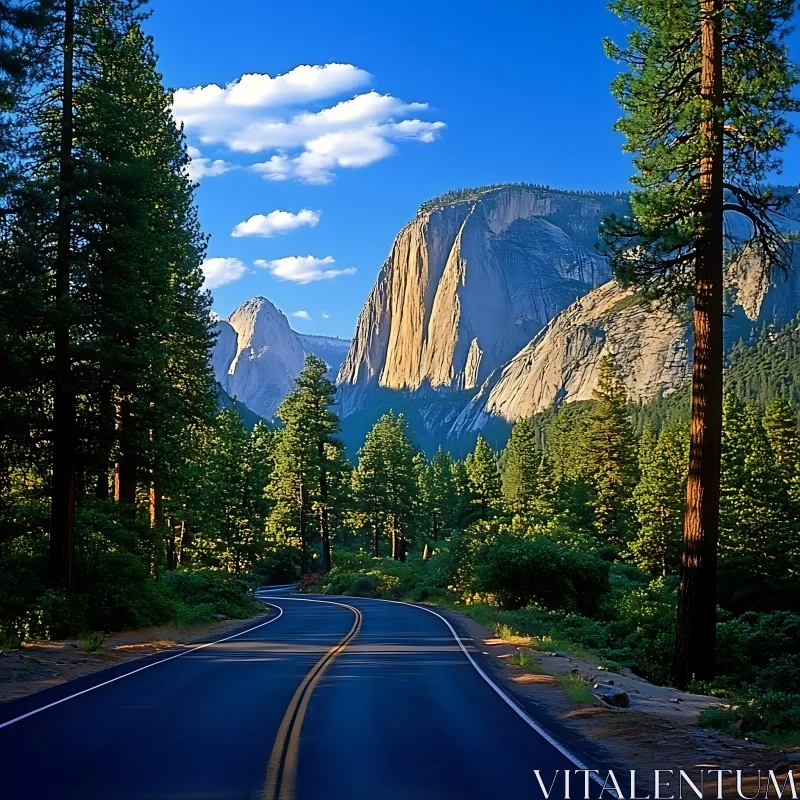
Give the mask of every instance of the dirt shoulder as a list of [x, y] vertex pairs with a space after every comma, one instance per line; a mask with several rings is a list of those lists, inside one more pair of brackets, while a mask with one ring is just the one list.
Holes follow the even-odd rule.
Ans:
[[[563, 654], [544, 653], [530, 650], [526, 639], [512, 640], [501, 639], [466, 615], [451, 611], [443, 611], [459, 633], [473, 641], [483, 668], [525, 707], [543, 712], [543, 718], [553, 720], [551, 732], [563, 741], [567, 738], [609, 767], [627, 770], [682, 769], [695, 772], [698, 765], [734, 769], [757, 768], [785, 771], [798, 765], [789, 763], [786, 754], [755, 742], [735, 738], [697, 725], [700, 711], [720, 702], [716, 698], [692, 694], [654, 685], [626, 670], [621, 674], [598, 669], [598, 665]], [[587, 681], [590, 696], [595, 682], [610, 684], [625, 691], [630, 699], [628, 708], [612, 708], [592, 696], [589, 703], [574, 702], [564, 691], [562, 680], [578, 677]], [[534, 662], [527, 668], [512, 664], [510, 659], [518, 659], [521, 651]]]
[[87, 653], [83, 650], [79, 639], [72, 639], [26, 643], [20, 649], [0, 654], [0, 704], [5, 703], [101, 670], [146, 656], [223, 636], [228, 632], [246, 625], [247, 619], [217, 621], [209, 625], [186, 630], [167, 627], [155, 627], [107, 635], [103, 651]]

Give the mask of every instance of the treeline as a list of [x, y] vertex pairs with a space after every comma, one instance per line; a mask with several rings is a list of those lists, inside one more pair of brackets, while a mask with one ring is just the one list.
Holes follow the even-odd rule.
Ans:
[[151, 38], [142, 31], [144, 3], [137, 0], [47, 0], [0, 3], [3, 37], [0, 58], [0, 337], [3, 357], [0, 408], [0, 616], [8, 636], [148, 623], [168, 617], [176, 596], [153, 588], [162, 572], [176, 566], [176, 542], [194, 513], [192, 445], [213, 422], [217, 410], [208, 359], [213, 342], [210, 303], [201, 271], [206, 241], [198, 224], [184, 135], [171, 116], [172, 95], [163, 87]]
[[546, 185], [527, 182], [511, 182], [505, 183], [490, 184], [472, 188], [461, 188], [448, 191], [421, 204], [418, 213], [422, 213], [436, 210], [445, 206], [464, 201], [477, 199], [480, 195], [493, 191], [506, 188], [515, 188], [546, 191], [552, 193], [580, 197], [627, 197], [630, 192], [622, 191], [615, 191], [611, 192], [599, 191], [559, 189]]

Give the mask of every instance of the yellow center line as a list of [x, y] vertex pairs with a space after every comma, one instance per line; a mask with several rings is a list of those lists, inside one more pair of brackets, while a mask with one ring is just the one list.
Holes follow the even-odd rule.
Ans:
[[295, 794], [300, 734], [302, 725], [311, 696], [324, 672], [337, 655], [341, 653], [358, 633], [362, 620], [362, 614], [357, 608], [341, 603], [331, 603], [348, 609], [354, 613], [355, 621], [349, 632], [335, 645], [329, 649], [311, 669], [296, 690], [288, 706], [278, 731], [272, 751], [267, 770], [267, 777], [261, 800], [293, 800]]

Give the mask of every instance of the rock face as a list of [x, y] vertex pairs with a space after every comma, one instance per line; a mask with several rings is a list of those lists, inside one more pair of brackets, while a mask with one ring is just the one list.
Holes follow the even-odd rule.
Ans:
[[294, 388], [294, 381], [302, 369], [305, 358], [310, 353], [316, 355], [327, 363], [331, 374], [335, 374], [350, 345], [349, 340], [299, 334], [292, 330], [285, 315], [266, 298], [258, 297], [241, 304], [228, 318], [217, 322], [218, 338], [213, 352], [212, 361], [215, 377], [225, 392], [265, 419], [271, 419], [285, 396]]
[[358, 320], [354, 341], [339, 374], [341, 415], [345, 417], [369, 409], [383, 390], [426, 393], [474, 392], [492, 372], [511, 358], [566, 306], [610, 277], [605, 262], [592, 249], [600, 219], [612, 210], [624, 211], [626, 200], [622, 196], [570, 193], [525, 186], [511, 186], [480, 192], [464, 200], [420, 212], [398, 235]]
[[452, 426], [451, 433], [458, 435], [483, 429], [492, 418], [500, 418], [510, 423], [560, 403], [590, 399], [597, 382], [599, 362], [603, 355], [611, 354], [621, 369], [629, 395], [634, 400], [648, 399], [660, 391], [678, 388], [690, 377], [691, 345], [686, 319], [682, 319], [663, 306], [644, 303], [630, 290], [621, 289], [613, 280], [575, 302], [560, 314], [510, 361], [491, 375]]

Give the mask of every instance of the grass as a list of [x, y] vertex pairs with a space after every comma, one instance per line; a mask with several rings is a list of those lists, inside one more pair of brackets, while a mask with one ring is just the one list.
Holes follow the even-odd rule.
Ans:
[[508, 662], [513, 665], [525, 668], [530, 672], [537, 674], [541, 674], [541, 667], [537, 659], [530, 653], [520, 649], [517, 653], [513, 654], [509, 657]]
[[591, 704], [593, 701], [589, 689], [589, 685], [581, 675], [575, 674], [567, 674], [560, 678], [565, 694], [574, 702], [581, 704]]
[[104, 634], [100, 631], [89, 632], [84, 638], [81, 639], [81, 647], [86, 653], [101, 652], [105, 649]]
[[786, 751], [790, 751], [795, 750], [800, 751], [800, 731], [794, 731], [787, 733], [762, 733], [757, 735], [758, 741], [769, 746]]
[[176, 611], [176, 625], [178, 629], [183, 630], [205, 626], [210, 624], [213, 620], [214, 608], [209, 604], [198, 604], [194, 605], [184, 604], [180, 604]]

